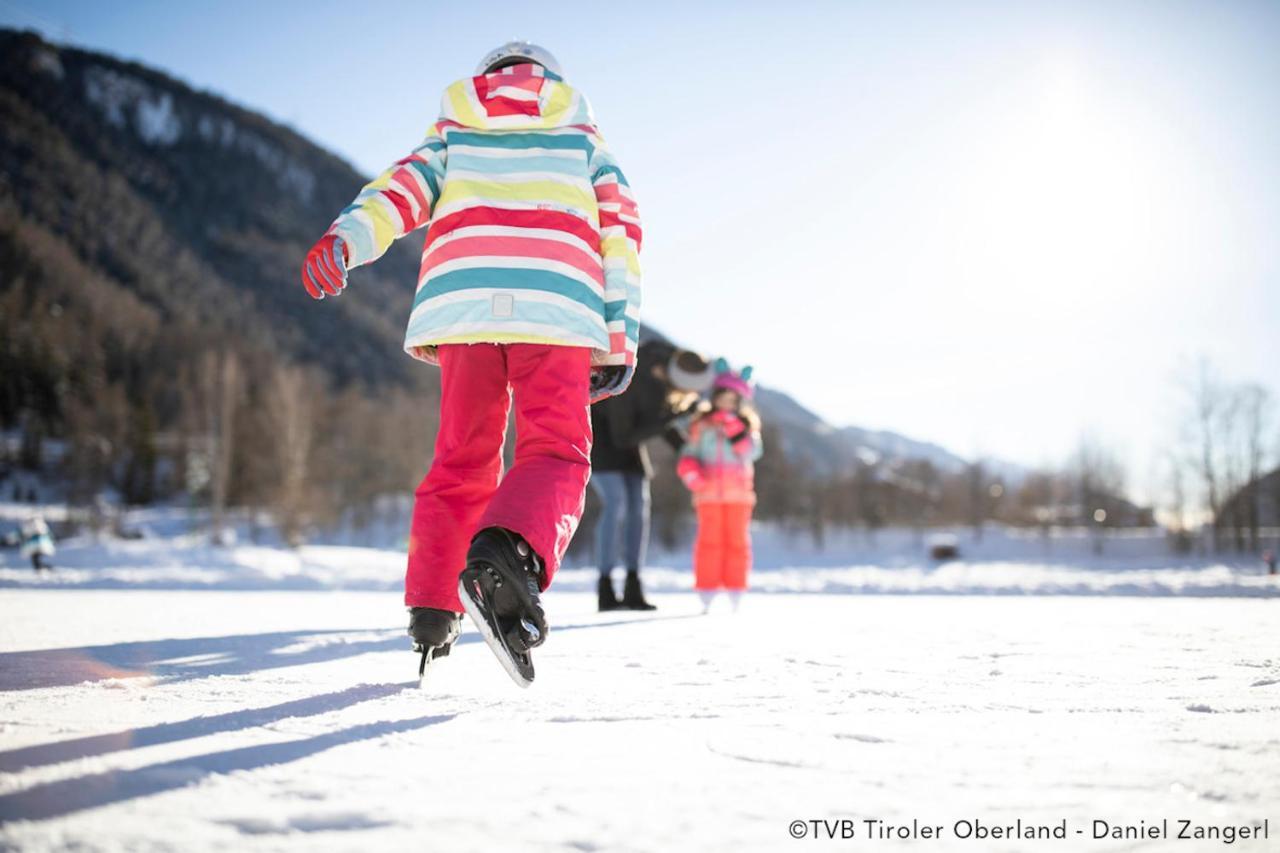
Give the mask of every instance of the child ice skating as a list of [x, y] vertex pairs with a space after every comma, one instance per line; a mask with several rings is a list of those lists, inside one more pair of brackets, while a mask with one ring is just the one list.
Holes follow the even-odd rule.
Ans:
[[35, 516], [24, 522], [21, 527], [21, 555], [31, 560], [33, 570], [38, 572], [52, 568], [50, 561], [55, 553], [55, 548], [50, 530], [43, 517]]
[[683, 482], [691, 490], [698, 522], [694, 554], [695, 585], [706, 612], [718, 590], [726, 590], [735, 609], [747, 587], [751, 560], [750, 521], [756, 498], [754, 490], [754, 463], [762, 454], [759, 419], [747, 403], [753, 396], [750, 366], [736, 374], [722, 358], [717, 364], [717, 375], [712, 389], [711, 408], [691, 424], [688, 441], [681, 453], [677, 470]]
[[[565, 82], [555, 57], [537, 45], [514, 41], [484, 56], [474, 76], [457, 81], [445, 90], [440, 117], [419, 146], [364, 188], [307, 256], [301, 278], [311, 297], [339, 294], [348, 269], [377, 260], [394, 240], [424, 225], [428, 227], [421, 269], [404, 344], [407, 353], [441, 368], [440, 428], [431, 469], [415, 492], [405, 591], [413, 640], [423, 664], [450, 651], [465, 609], [515, 682], [526, 687], [535, 677], [530, 650], [543, 642], [548, 630], [539, 596], [550, 584], [581, 518], [590, 468], [591, 434], [589, 403], [625, 391], [633, 372], [638, 335], [640, 222], [628, 183], [597, 129], [586, 97]], [[502, 448], [512, 396], [515, 406], [517, 439], [513, 467], [502, 476]]]

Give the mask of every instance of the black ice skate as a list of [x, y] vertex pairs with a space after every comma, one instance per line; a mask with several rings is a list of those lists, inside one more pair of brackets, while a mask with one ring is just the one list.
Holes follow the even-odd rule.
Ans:
[[520, 536], [502, 528], [493, 527], [480, 531], [473, 540], [459, 582], [459, 597], [466, 611], [506, 671], [519, 686], [528, 687], [535, 679], [530, 650], [544, 642], [548, 629], [539, 599], [543, 564], [538, 556]]
[[461, 614], [439, 609], [415, 607], [410, 609], [410, 621], [407, 634], [413, 639], [413, 650], [421, 655], [419, 670], [420, 679], [424, 678], [429, 664], [437, 659], [448, 655], [454, 642], [460, 634]]

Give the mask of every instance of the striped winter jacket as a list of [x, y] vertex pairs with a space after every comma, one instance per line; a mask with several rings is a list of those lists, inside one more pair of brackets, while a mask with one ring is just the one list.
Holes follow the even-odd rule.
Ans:
[[761, 457], [763, 450], [760, 433], [735, 416], [727, 423], [716, 413], [709, 413], [700, 417], [690, 425], [687, 443], [682, 448], [677, 468], [678, 474], [692, 492], [695, 506], [705, 502], [755, 504], [754, 477], [754, 462]]
[[436, 345], [448, 343], [536, 343], [590, 347], [594, 363], [633, 366], [639, 327], [641, 226], [629, 185], [599, 133], [586, 98], [554, 74], [530, 63], [453, 83], [444, 93], [440, 118], [415, 150], [367, 185], [330, 227], [346, 243], [350, 267], [376, 261], [394, 240], [423, 225], [428, 226], [420, 274], [404, 345], [413, 356], [437, 364]]

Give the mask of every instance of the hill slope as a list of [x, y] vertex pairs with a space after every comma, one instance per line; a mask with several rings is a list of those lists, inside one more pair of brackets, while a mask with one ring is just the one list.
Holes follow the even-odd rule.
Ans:
[[[377, 267], [358, 273], [348, 295], [313, 306], [296, 279], [303, 253], [366, 180], [344, 162], [286, 128], [145, 67], [81, 50], [51, 46], [30, 34], [0, 30], [0, 255], [5, 265], [3, 328], [7, 360], [15, 357], [19, 342], [56, 348], [74, 341], [83, 356], [143, 349], [172, 330], [182, 330], [174, 346], [214, 345], [233, 335], [275, 349], [294, 360], [318, 364], [340, 381], [402, 382], [413, 365], [398, 348], [418, 266], [412, 239], [397, 246]], [[46, 327], [38, 334], [19, 328], [35, 318]], [[114, 363], [103, 366], [109, 375], [122, 367]]]

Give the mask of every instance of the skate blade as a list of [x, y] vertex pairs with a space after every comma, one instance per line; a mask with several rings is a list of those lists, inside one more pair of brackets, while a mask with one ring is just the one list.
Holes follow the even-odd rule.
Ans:
[[451, 649], [450, 645], [425, 648], [419, 644], [414, 643], [413, 651], [421, 655], [419, 666], [418, 681], [418, 689], [423, 690], [428, 686], [429, 679], [437, 661], [441, 658], [448, 656]]
[[458, 588], [459, 598], [467, 615], [477, 628], [482, 637], [511, 679], [520, 687], [527, 688], [533, 683], [532, 674], [527, 678], [523, 675], [503, 642], [493, 631], [486, 616], [483, 603], [475, 599], [464, 575], [460, 580]]

